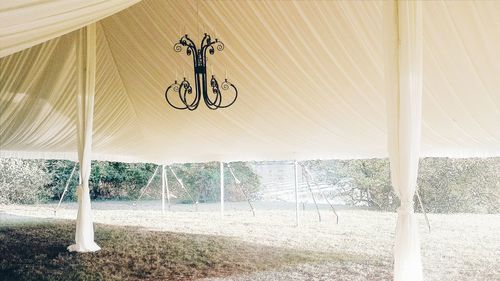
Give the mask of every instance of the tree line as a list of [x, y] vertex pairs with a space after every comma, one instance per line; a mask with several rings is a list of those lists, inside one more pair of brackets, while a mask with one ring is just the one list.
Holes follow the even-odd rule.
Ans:
[[[485, 213], [500, 213], [500, 158], [469, 159], [425, 158], [420, 161], [417, 189], [427, 212], [443, 213], [456, 212]], [[390, 168], [388, 159], [363, 159], [361, 160], [342, 160], [308, 161], [303, 163], [314, 173], [316, 179], [335, 187], [326, 195], [331, 198], [340, 198], [347, 204], [353, 206], [362, 206], [385, 211], [394, 211], [400, 203], [390, 183]], [[29, 204], [59, 200], [66, 184], [75, 165], [73, 161], [59, 160], [30, 160], [4, 158], [0, 160], [0, 204], [20, 203]], [[92, 200], [135, 200], [142, 194], [142, 199], [160, 199], [161, 174], [159, 170], [147, 190], [143, 189], [157, 168], [156, 164], [140, 163], [129, 164], [116, 162], [92, 161], [90, 180], [90, 191]], [[171, 165], [171, 167], [184, 184], [187, 190], [183, 190], [171, 171], [167, 168], [167, 177], [171, 191], [179, 203], [204, 202], [217, 202], [220, 197], [219, 183], [220, 179], [219, 162]], [[226, 200], [235, 201], [245, 200], [245, 194], [254, 199], [258, 199], [260, 186], [259, 176], [253, 171], [250, 162], [234, 162], [231, 166], [240, 183], [236, 183], [226, 164], [224, 171]], [[76, 187], [78, 183], [78, 164], [76, 171], [70, 182], [68, 191], [65, 196], [65, 201], [76, 201]], [[417, 203], [414, 209], [419, 210]]]
[[[500, 158], [469, 158], [463, 159], [441, 158], [424, 158], [420, 159], [417, 183], [417, 191], [427, 212], [442, 213], [500, 213]], [[388, 211], [395, 211], [399, 205], [399, 201], [392, 187], [390, 179], [390, 165], [388, 159], [362, 159], [360, 160], [344, 160], [312, 161], [306, 162], [310, 169], [315, 171], [317, 178], [337, 187], [329, 196], [343, 198], [346, 203], [353, 206], [363, 206]], [[415, 210], [421, 209], [415, 197]]]
[[[76, 190], [79, 180], [79, 167], [75, 162], [64, 160], [38, 160], [7, 158], [0, 158], [0, 204], [18, 203], [27, 204], [39, 203], [59, 200], [69, 179], [68, 191], [65, 195], [65, 201], [76, 201]], [[161, 168], [155, 173], [158, 165], [147, 163], [129, 163], [98, 161], [92, 161], [89, 182], [91, 200], [135, 200], [142, 195], [142, 199], [158, 199], [161, 195]], [[171, 192], [182, 203], [187, 203], [191, 201], [191, 197], [198, 202], [216, 202], [220, 196], [220, 170], [218, 161], [208, 163], [194, 163], [174, 165], [170, 166], [184, 185], [187, 191], [183, 189], [170, 170], [166, 169], [167, 178]], [[249, 194], [254, 194], [258, 189], [260, 184], [258, 177], [250, 167], [248, 163], [240, 162], [235, 162], [230, 164], [240, 183], [238, 188], [226, 164], [224, 169], [225, 187], [226, 185], [225, 197], [229, 200], [244, 200], [243, 190]], [[152, 176], [152, 181], [148, 189], [143, 190]], [[71, 179], [70, 176], [75, 167], [75, 171]]]

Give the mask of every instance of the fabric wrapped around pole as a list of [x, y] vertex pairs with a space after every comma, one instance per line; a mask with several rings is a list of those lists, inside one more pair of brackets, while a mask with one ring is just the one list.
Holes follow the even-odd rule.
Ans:
[[94, 241], [94, 234], [89, 191], [89, 180], [91, 168], [93, 114], [95, 87], [96, 53], [96, 28], [95, 24], [91, 24], [79, 31], [76, 47], [78, 69], [77, 70], [78, 79], [77, 104], [77, 124], [78, 146], [78, 154], [80, 166], [80, 184], [77, 189], [78, 199], [78, 207], [77, 222], [75, 238], [76, 243], [68, 247], [68, 251], [85, 252], [93, 252], [101, 249]]
[[413, 198], [415, 193], [418, 171], [419, 155], [421, 136], [422, 80], [422, 18], [421, 1], [387, 1], [384, 5], [385, 53], [386, 57], [385, 70], [385, 81], [387, 96], [388, 128], [388, 144], [392, 185], [401, 202], [398, 213], [395, 238], [394, 255], [394, 281], [419, 281], [423, 280], [418, 226], [413, 207], [414, 203]]
[[118, 12], [140, 1], [138, 0], [110, 0], [106, 1], [98, 0], [51, 0], [47, 1], [31, 0], [6, 0], [0, 2], [0, 57], [6, 56], [73, 31]]

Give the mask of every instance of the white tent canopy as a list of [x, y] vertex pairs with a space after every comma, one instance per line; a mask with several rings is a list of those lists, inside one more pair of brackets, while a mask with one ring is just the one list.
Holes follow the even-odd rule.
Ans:
[[[240, 97], [231, 108], [212, 112], [202, 106], [195, 112], [180, 112], [169, 107], [162, 96], [166, 87], [185, 72], [192, 83], [192, 61], [184, 52], [176, 53], [172, 47], [182, 31], [197, 39], [196, 1], [149, 1], [141, 2], [97, 22], [97, 57], [93, 153], [92, 159], [151, 162], [188, 162], [219, 160], [259, 160], [387, 157], [387, 133], [384, 86], [383, 17], [382, 1], [301, 1], [291, 2], [269, 1], [198, 1], [199, 29], [217, 35], [226, 45], [225, 51], [209, 57], [209, 65], [213, 65], [216, 76], [222, 78], [226, 69], [230, 79], [239, 89]], [[101, 9], [96, 4], [76, 5], [87, 1], [70, 1], [73, 5], [61, 5], [64, 1], [46, 1], [33, 6], [19, 1], [3, 1], [0, 7], [1, 80], [0, 91], [1, 116], [0, 121], [1, 155], [9, 156], [76, 159], [76, 107], [73, 94], [76, 88], [75, 51], [76, 33], [71, 31], [136, 2], [122, 0]], [[497, 79], [500, 75], [500, 3], [496, 1], [424, 1], [423, 6], [423, 87], [422, 156], [500, 156], [500, 84]], [[53, 29], [47, 30], [40, 20], [53, 19]], [[56, 37], [44, 43], [22, 50], [51, 37]], [[86, 19], [74, 24], [74, 18]], [[87, 17], [77, 17], [79, 11]], [[24, 32], [28, 27], [35, 31]]]
[[[395, 280], [422, 280], [418, 234], [413, 205], [419, 156], [473, 157], [478, 156], [500, 156], [500, 17], [500, 1], [294, 1], [141, 1], [122, 0], [106, 1], [43, 1], [27, 0], [23, 1], [5, 1], [0, 4], [0, 142], [0, 156], [79, 159], [81, 167], [76, 244], [69, 249], [80, 251], [93, 251], [100, 248], [94, 243], [88, 191], [88, 177], [91, 159], [164, 163], [177, 162], [390, 157], [393, 188], [401, 200], [396, 231], [395, 258]], [[177, 111], [168, 106], [163, 96], [166, 87], [185, 72], [193, 82], [191, 58], [171, 48], [184, 32], [199, 41], [203, 32], [214, 34], [226, 44], [226, 50], [208, 58], [218, 78], [227, 70], [229, 78], [239, 89], [240, 97], [231, 108], [212, 111], [202, 105], [194, 112]]]

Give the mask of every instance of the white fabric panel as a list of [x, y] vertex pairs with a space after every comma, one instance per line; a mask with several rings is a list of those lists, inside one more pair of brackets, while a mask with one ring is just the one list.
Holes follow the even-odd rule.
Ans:
[[66, 156], [68, 152], [75, 152], [76, 142], [75, 114], [76, 110], [74, 99], [76, 92], [75, 72], [76, 68], [74, 34], [68, 34], [22, 52], [17, 53], [0, 60], [0, 144], [1, 156], [10, 156], [4, 152], [5, 147], [14, 152], [15, 156], [29, 156], [15, 152], [23, 152], [29, 154], [36, 152], [51, 157], [55, 152]]
[[[222, 78], [227, 64], [229, 78], [237, 85], [242, 95], [233, 107], [216, 112], [206, 109], [204, 105], [194, 112], [179, 112], [167, 106], [162, 94], [172, 78], [186, 71], [191, 78], [192, 60], [183, 53], [175, 53], [172, 47], [184, 23], [172, 23], [179, 13], [186, 16], [186, 31], [196, 37], [195, 14], [185, 13], [195, 8], [190, 1], [168, 6], [159, 1], [147, 1], [126, 10], [118, 17], [111, 17], [101, 22], [127, 94], [136, 110], [132, 112], [143, 126], [133, 135], [145, 141], [127, 148], [123, 153], [134, 154], [141, 149], [141, 157], [171, 162], [225, 160], [337, 158], [385, 156], [385, 113], [377, 108], [383, 107], [384, 100], [373, 81], [380, 84], [381, 68], [370, 57], [378, 57], [370, 52], [381, 52], [381, 44], [372, 36], [365, 38], [364, 33], [354, 36], [356, 28], [348, 24], [354, 20], [359, 26], [371, 25], [373, 34], [381, 34], [381, 26], [368, 24], [377, 13], [376, 3], [359, 4], [351, 7], [345, 3], [321, 2], [199, 2], [200, 18], [215, 26], [204, 28], [216, 34], [226, 43], [225, 51], [209, 57], [209, 63], [213, 63], [215, 75]], [[302, 40], [301, 34], [313, 33], [320, 24], [324, 27], [316, 36]], [[231, 10], [248, 10], [245, 22]], [[343, 8], [351, 13], [358, 12], [371, 17], [342, 15]], [[142, 22], [148, 17], [156, 19], [154, 25]], [[367, 137], [362, 139], [352, 138], [355, 131]], [[308, 21], [303, 27], [295, 27], [297, 21]], [[338, 14], [334, 21], [328, 21], [330, 14]], [[293, 33], [286, 36], [285, 31]], [[328, 34], [339, 34], [333, 37]]]
[[[196, 8], [193, 1], [173, 1], [147, 0], [97, 22], [97, 53], [93, 159], [133, 162], [137, 161], [161, 163], [212, 161], [387, 157], [384, 78], [382, 1], [199, 1], [200, 29], [217, 35], [225, 44], [225, 51], [209, 57], [209, 68], [213, 64], [216, 77], [222, 78], [227, 68], [229, 79], [239, 88], [240, 98], [231, 108], [213, 112], [201, 105], [196, 112], [181, 112], [168, 107], [163, 96], [165, 88], [185, 71], [193, 83], [191, 57], [173, 51], [172, 46], [183, 30], [196, 38]], [[422, 142], [422, 156], [500, 156], [500, 94], [500, 66], [496, 62], [500, 60], [500, 1], [424, 1], [423, 5], [424, 29], [423, 55], [424, 71]], [[76, 117], [73, 98], [76, 87], [76, 61], [70, 55], [74, 32], [0, 59], [0, 104], [1, 156], [56, 158], [76, 157]], [[8, 14], [15, 17], [13, 9]]]
[[424, 79], [422, 149], [424, 155], [435, 155], [467, 157], [474, 156], [500, 156], [500, 93], [500, 84], [498, 78], [500, 74], [500, 27], [500, 1], [423, 1], [424, 33]]
[[136, 3], [141, 0], [50, 0], [46, 1], [34, 0], [2, 0], [0, 4], [0, 57], [3, 57], [57, 37], [63, 35], [108, 16], [116, 13]]
[[422, 48], [423, 37], [422, 30], [422, 6], [420, 1], [387, 1], [384, 6], [385, 50], [386, 55], [385, 76], [387, 99], [388, 125], [388, 147], [390, 163], [392, 184], [401, 202], [398, 213], [395, 238], [394, 255], [394, 281], [419, 281], [423, 280], [419, 238], [418, 237], [418, 227], [413, 208], [413, 199], [416, 187], [421, 136], [421, 121], [422, 89], [423, 85], [422, 72], [423, 65]]
[[92, 132], [95, 88], [96, 66], [96, 24], [91, 24], [78, 32], [79, 37], [77, 41], [77, 57], [78, 89], [76, 97], [77, 109], [78, 155], [80, 167], [80, 184], [77, 189], [78, 201], [79, 206], [77, 216], [77, 222], [75, 238], [76, 243], [68, 247], [68, 251], [87, 252], [92, 252], [101, 249], [94, 241], [94, 234], [89, 191], [89, 180], [91, 168]]

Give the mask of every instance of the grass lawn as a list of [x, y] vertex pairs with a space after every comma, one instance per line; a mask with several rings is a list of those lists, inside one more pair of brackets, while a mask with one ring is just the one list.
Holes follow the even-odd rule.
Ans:
[[[257, 212], [254, 218], [245, 202], [226, 203], [226, 211], [222, 220], [218, 204], [200, 204], [197, 212], [193, 206], [182, 204], [173, 205], [170, 212], [162, 214], [160, 201], [138, 203], [117, 201], [93, 202], [93, 215], [96, 228], [96, 242], [104, 249], [96, 253], [85, 255], [68, 253], [65, 247], [73, 242], [77, 205], [73, 203], [63, 204], [57, 214], [58, 221], [54, 220], [54, 204], [30, 205], [0, 205], [0, 280], [48, 280], [117, 279], [140, 280], [189, 280], [207, 277], [212, 281], [289, 281], [332, 280], [341, 281], [392, 280], [392, 255], [396, 217], [396, 213], [361, 210], [337, 210], [341, 221], [337, 225], [329, 207], [322, 208], [322, 221], [318, 222], [316, 211], [312, 205], [300, 212], [301, 227], [295, 227], [295, 204], [280, 205], [275, 202], [255, 202]], [[428, 231], [422, 214], [417, 213], [425, 281], [468, 281], [500, 280], [500, 214], [429, 214], [432, 231]]]
[[207, 277], [221, 277], [237, 274], [274, 269], [289, 265], [340, 260], [347, 260], [348, 256], [339, 257], [316, 252], [301, 251], [265, 246], [244, 242], [231, 238], [194, 234], [150, 231], [135, 227], [126, 227], [95, 224], [95, 239], [103, 250], [93, 253], [69, 253], [65, 248], [72, 243], [75, 229], [75, 222], [53, 220], [39, 223], [29, 222], [0, 226], [0, 279], [5, 280], [190, 280]]

